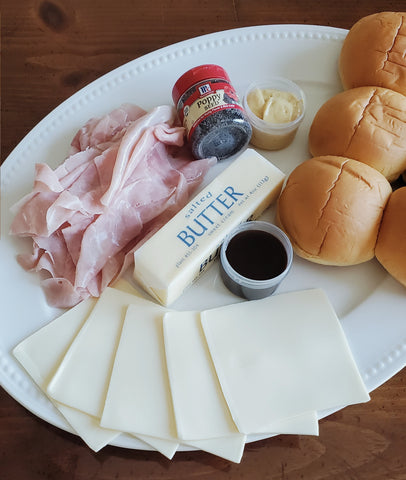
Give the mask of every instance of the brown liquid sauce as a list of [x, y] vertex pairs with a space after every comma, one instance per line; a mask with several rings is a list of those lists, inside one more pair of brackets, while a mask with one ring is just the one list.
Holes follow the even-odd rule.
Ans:
[[261, 230], [250, 230], [240, 232], [230, 240], [226, 250], [226, 257], [232, 268], [241, 275], [247, 278], [255, 280], [267, 280], [278, 276], [286, 269], [288, 260], [286, 251], [280, 240], [271, 234]]

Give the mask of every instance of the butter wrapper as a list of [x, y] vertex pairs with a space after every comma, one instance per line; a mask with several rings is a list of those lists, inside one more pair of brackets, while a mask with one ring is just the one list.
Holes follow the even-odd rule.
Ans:
[[192, 282], [196, 280], [213, 262], [218, 255], [222, 243], [227, 234], [240, 223], [257, 218], [268, 206], [278, 198], [286, 175], [264, 157], [252, 149], [248, 149], [236, 159], [167, 223], [138, 249], [134, 254], [134, 277], [138, 284], [161, 304], [167, 306], [174, 302]]

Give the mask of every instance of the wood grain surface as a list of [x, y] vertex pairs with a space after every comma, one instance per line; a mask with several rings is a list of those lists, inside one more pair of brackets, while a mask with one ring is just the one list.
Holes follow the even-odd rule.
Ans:
[[[347, 0], [337, 1], [233, 0], [0, 0], [1, 30], [1, 161], [5, 159], [11, 151], [38, 122], [64, 100], [101, 75], [126, 62], [164, 46], [199, 35], [244, 26], [281, 23], [326, 25], [348, 29], [361, 17], [374, 12], [386, 10], [406, 10], [405, 1]], [[177, 452], [172, 462], [155, 452], [137, 451], [108, 446], [96, 454], [86, 447], [79, 438], [49, 425], [29, 412], [0, 388], [0, 480], [81, 480], [144, 479], [159, 480], [207, 479], [272, 480], [280, 479], [343, 480], [406, 480], [406, 368], [371, 394], [371, 401], [365, 404], [348, 407], [322, 420], [318, 437], [284, 435], [248, 444], [241, 463], [237, 465], [202, 452]]]

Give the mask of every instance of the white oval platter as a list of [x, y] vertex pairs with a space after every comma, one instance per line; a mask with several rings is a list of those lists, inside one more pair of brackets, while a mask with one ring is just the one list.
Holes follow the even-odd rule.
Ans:
[[[177, 78], [189, 68], [204, 63], [217, 63], [226, 68], [240, 96], [251, 81], [274, 75], [285, 76], [298, 83], [305, 93], [308, 104], [305, 119], [292, 145], [279, 152], [261, 152], [287, 174], [298, 164], [310, 156], [307, 146], [308, 131], [315, 113], [328, 98], [342, 90], [337, 67], [338, 56], [347, 31], [329, 27], [302, 25], [266, 25], [231, 30], [198, 37], [164, 48], [132, 61], [110, 72], [79, 91], [46, 116], [16, 147], [1, 167], [1, 206], [0, 285], [2, 312], [0, 319], [0, 385], [21, 404], [40, 418], [66, 431], [73, 431], [48, 400], [38, 389], [12, 356], [11, 351], [16, 344], [61, 313], [46, 304], [37, 275], [24, 272], [15, 260], [16, 254], [28, 248], [28, 243], [9, 236], [8, 232], [12, 219], [11, 206], [32, 188], [35, 162], [45, 162], [54, 167], [63, 161], [74, 134], [89, 118], [104, 114], [122, 103], [133, 102], [148, 110], [157, 105], [171, 103], [171, 89]], [[312, 264], [295, 256], [292, 270], [279, 292], [319, 286], [326, 291], [341, 321], [360, 372], [369, 391], [378, 387], [406, 365], [406, 290], [393, 280], [375, 260], [353, 267], [329, 267]], [[203, 309], [237, 301], [221, 284], [216, 264], [171, 307], [178, 309]], [[120, 435], [112, 444], [128, 448], [146, 448], [132, 436]], [[216, 166], [211, 176], [226, 166], [225, 162]], [[272, 220], [274, 211], [270, 209], [263, 218]], [[318, 412], [321, 418], [331, 412]]]

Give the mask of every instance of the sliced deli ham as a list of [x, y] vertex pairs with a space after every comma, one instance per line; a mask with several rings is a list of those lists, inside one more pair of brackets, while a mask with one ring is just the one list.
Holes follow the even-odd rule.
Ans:
[[123, 136], [130, 123], [146, 114], [145, 110], [136, 105], [130, 104], [124, 104], [100, 118], [92, 118], [79, 130], [73, 139], [71, 145], [71, 154], [84, 150], [90, 146], [99, 145], [110, 141], [117, 140]]
[[138, 167], [139, 162], [143, 160], [157, 142], [162, 142], [167, 145], [175, 145], [179, 146], [183, 145], [184, 131], [183, 127], [173, 126], [176, 116], [174, 108], [164, 105], [153, 110], [134, 122], [128, 129], [121, 140], [109, 187], [101, 198], [101, 202], [106, 205], [110, 203], [115, 194], [120, 191], [131, 176], [133, 171]]
[[74, 137], [68, 158], [55, 171], [45, 164], [37, 164], [33, 190], [16, 205], [17, 212], [11, 227], [11, 234], [31, 238], [33, 246], [31, 253], [19, 255], [18, 260], [25, 269], [47, 272], [42, 284], [49, 305], [67, 308], [90, 296], [96, 296], [131, 264], [133, 251], [184, 206], [209, 169], [217, 161], [213, 159], [195, 160], [184, 146], [184, 129], [176, 124], [175, 108], [161, 105], [148, 113], [136, 106], [125, 105], [98, 119], [91, 119]]

